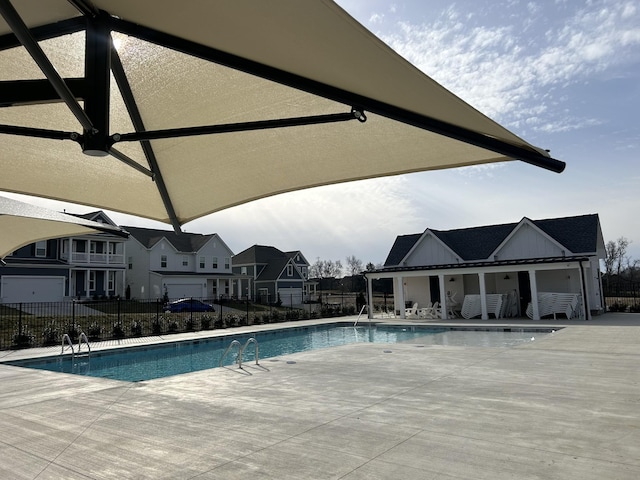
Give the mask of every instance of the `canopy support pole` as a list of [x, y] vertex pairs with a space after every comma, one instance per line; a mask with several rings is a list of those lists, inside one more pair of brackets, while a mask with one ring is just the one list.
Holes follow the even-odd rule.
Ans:
[[96, 17], [87, 17], [85, 56], [85, 82], [91, 87], [86, 89], [84, 103], [86, 115], [92, 120], [94, 128], [89, 130], [85, 129], [82, 147], [85, 154], [92, 156], [105, 156], [109, 154], [109, 126], [111, 55], [112, 42], [109, 28], [108, 17], [104, 18], [100, 15]]

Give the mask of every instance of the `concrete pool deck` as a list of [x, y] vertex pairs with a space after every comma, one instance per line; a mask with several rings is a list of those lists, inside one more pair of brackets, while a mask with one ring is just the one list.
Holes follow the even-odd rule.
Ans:
[[[138, 383], [130, 383], [0, 365], [0, 479], [374, 479], [639, 479], [640, 471], [640, 314], [607, 314], [590, 321], [447, 321], [452, 325], [568, 326], [556, 332], [515, 348], [491, 348], [420, 345], [419, 340], [401, 344], [358, 344], [262, 360], [259, 367], [247, 365], [245, 372], [230, 368], [220, 368]], [[19, 356], [13, 352], [0, 352], [4, 360]]]

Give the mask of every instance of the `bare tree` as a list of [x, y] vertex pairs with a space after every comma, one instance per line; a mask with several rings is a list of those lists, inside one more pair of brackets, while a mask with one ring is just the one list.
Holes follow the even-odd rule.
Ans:
[[360, 274], [363, 270], [363, 261], [355, 257], [355, 255], [350, 256], [346, 257], [347, 269], [350, 275], [355, 275]]
[[633, 265], [633, 262], [626, 255], [630, 241], [624, 237], [620, 237], [615, 241], [609, 241], [605, 246], [605, 251], [606, 255], [605, 262], [605, 271], [608, 276], [615, 274], [619, 276], [624, 270], [626, 265]]

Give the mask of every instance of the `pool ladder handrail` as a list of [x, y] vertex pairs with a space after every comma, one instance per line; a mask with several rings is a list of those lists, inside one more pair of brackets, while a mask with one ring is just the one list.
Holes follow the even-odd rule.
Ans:
[[243, 353], [246, 347], [251, 343], [255, 343], [255, 359], [256, 365], [259, 365], [259, 348], [257, 340], [253, 337], [250, 337], [243, 346], [238, 340], [233, 340], [224, 352], [218, 365], [222, 368], [224, 359], [233, 346], [236, 345], [238, 346], [238, 353], [236, 357], [236, 361], [238, 364], [238, 368], [242, 369], [242, 361]]
[[249, 344], [252, 343], [255, 345], [255, 364], [259, 366], [259, 346], [257, 341], [254, 337], [250, 337], [245, 343], [240, 352], [240, 356], [242, 357], [244, 351]]
[[91, 350], [90, 343], [87, 336], [84, 332], [81, 332], [78, 339], [78, 348], [77, 353], [79, 354], [81, 353], [82, 343], [86, 344], [88, 356], [89, 355], [91, 354]]
[[242, 349], [240, 342], [237, 340], [233, 340], [226, 349], [223, 354], [220, 360], [219, 365], [222, 368], [224, 359], [233, 346], [236, 345], [238, 346], [238, 354], [236, 358], [236, 362], [238, 362], [241, 369], [241, 359], [239, 359], [241, 349]]
[[76, 356], [75, 355], [74, 345], [69, 334], [65, 333], [62, 338], [62, 342], [61, 355], [64, 354], [65, 346], [65, 342], [70, 346], [71, 352], [72, 357]]
[[[357, 318], [354, 323], [354, 327], [357, 326], [358, 322], [359, 321], [362, 314], [367, 307], [366, 303], [365, 305], [363, 305], [361, 309]], [[369, 320], [370, 322], [370, 319]]]

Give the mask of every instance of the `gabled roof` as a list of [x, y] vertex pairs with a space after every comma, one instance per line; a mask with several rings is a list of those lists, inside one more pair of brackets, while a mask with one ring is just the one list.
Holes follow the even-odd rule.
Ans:
[[137, 227], [124, 227], [130, 234], [134, 238], [146, 248], [151, 248], [164, 238], [179, 252], [188, 253], [198, 252], [201, 248], [213, 238], [217, 234], [207, 234], [209, 235], [190, 233], [176, 233], [172, 231]]
[[384, 266], [399, 265], [418, 240], [422, 237], [422, 234], [410, 234], [408, 235], [402, 235], [397, 237], [385, 261]]
[[285, 252], [286, 255], [294, 261], [294, 263], [298, 264], [295, 259], [298, 254], [301, 258], [301, 263], [303, 263], [307, 265], [309, 265], [309, 263], [301, 251], [297, 250], [299, 251], [293, 251]]
[[255, 281], [274, 281], [278, 279], [282, 274], [287, 264], [288, 264], [292, 261], [287, 257], [283, 258], [275, 258], [270, 261], [259, 273]]
[[[431, 229], [429, 230], [461, 257], [462, 261], [475, 261], [487, 259], [514, 229], [524, 221], [528, 221], [566, 248], [568, 253], [596, 253], [598, 248], [599, 226], [599, 218], [597, 213], [579, 216], [538, 220], [529, 220], [525, 217], [521, 222], [442, 231]], [[392, 266], [399, 265], [423, 234], [398, 235], [385, 262], [384, 266]]]
[[233, 257], [233, 262], [234, 266], [241, 265], [252, 265], [257, 264], [264, 265], [270, 263], [276, 259], [281, 259], [288, 260], [289, 258], [286, 254], [273, 246], [254, 245], [239, 253]]
[[287, 252], [283, 252], [273, 246], [253, 245], [233, 257], [233, 267], [243, 265], [261, 265], [265, 267], [257, 273], [256, 281], [273, 281], [278, 279], [284, 270], [287, 264], [290, 263], [295, 266], [295, 262], [293, 261], [293, 257], [298, 254], [302, 255], [300, 251]]

